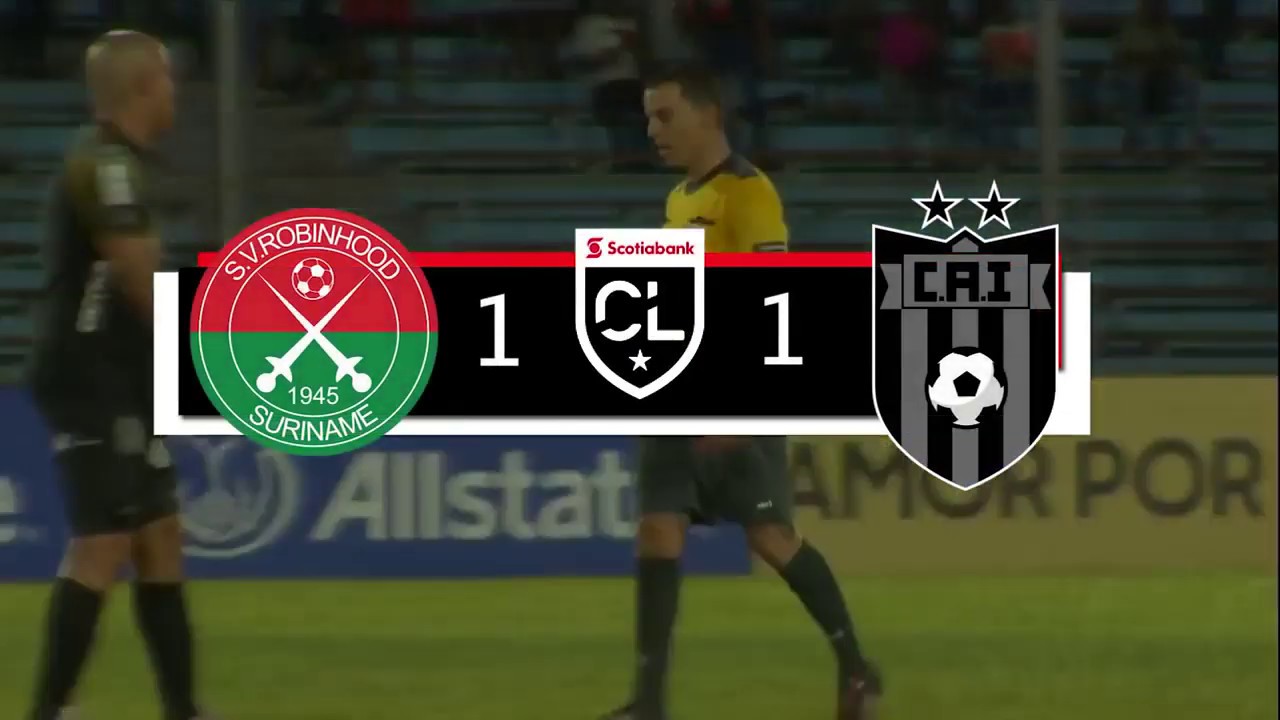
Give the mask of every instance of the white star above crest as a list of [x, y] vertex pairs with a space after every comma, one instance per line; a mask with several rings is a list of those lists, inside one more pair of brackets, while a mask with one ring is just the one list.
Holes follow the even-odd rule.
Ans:
[[1007, 229], [1011, 229], [1007, 214], [1012, 207], [1019, 202], [1020, 198], [1005, 198], [1000, 195], [997, 182], [993, 180], [988, 196], [984, 198], [970, 198], [969, 201], [983, 210], [983, 215], [979, 225], [979, 230], [990, 222], [997, 222]]
[[916, 198], [912, 201], [927, 212], [921, 228], [926, 228], [936, 220], [940, 222], [950, 229], [954, 229], [950, 214], [951, 210], [964, 200], [944, 197], [940, 182], [936, 180], [931, 198]]

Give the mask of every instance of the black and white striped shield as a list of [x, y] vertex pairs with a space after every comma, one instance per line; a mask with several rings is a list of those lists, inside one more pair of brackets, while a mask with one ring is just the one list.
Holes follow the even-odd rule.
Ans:
[[960, 489], [973, 489], [1011, 467], [1036, 444], [1048, 423], [1055, 399], [1059, 337], [1058, 227], [1052, 226], [986, 239], [966, 227], [943, 239], [877, 226], [873, 227], [873, 394], [878, 414], [901, 451], [932, 475]]

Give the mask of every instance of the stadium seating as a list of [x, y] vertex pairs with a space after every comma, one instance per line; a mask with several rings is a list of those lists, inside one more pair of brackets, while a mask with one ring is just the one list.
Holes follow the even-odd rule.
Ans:
[[[1121, 132], [1097, 84], [1111, 58], [1111, 36], [1134, 3], [1103, 0], [1062, 2], [1068, 37], [1061, 50], [1068, 109], [1100, 95], [1104, 113], [1069, 125], [1061, 134], [1067, 173], [1059, 193], [1067, 267], [1095, 273], [1095, 371], [1276, 371], [1276, 43], [1272, 2], [1247, 0], [1239, 8], [1245, 31], [1227, 52], [1232, 79], [1203, 83], [1201, 93], [1213, 146], [1191, 167], [1169, 172], [1165, 157], [1121, 153]], [[528, 79], [530, 68], [517, 68], [507, 29], [561, 26], [574, 5], [565, 0], [426, 0], [418, 3], [419, 26], [414, 28], [412, 102], [403, 106], [396, 83], [377, 78], [368, 87], [372, 106], [340, 131], [265, 126], [263, 146], [290, 154], [291, 140], [309, 132], [332, 144], [334, 170], [325, 185], [361, 190], [342, 206], [373, 216], [420, 249], [563, 247], [581, 224], [649, 227], [660, 219], [660, 200], [671, 181], [664, 175], [602, 177], [594, 171], [609, 160], [604, 136], [588, 122], [585, 89], [572, 79]], [[895, 133], [877, 82], [849, 80], [845, 71], [824, 63], [828, 47], [823, 2], [774, 2], [782, 72], [763, 89], [772, 106], [770, 144], [786, 170], [773, 176], [785, 199], [798, 248], [867, 247], [871, 223], [908, 226], [920, 219], [909, 199], [931, 186], [937, 171], [904, 172], [901, 158], [891, 154]], [[0, 367], [17, 367], [32, 331], [25, 309], [39, 290], [37, 210], [45, 192], [44, 177], [83, 114], [84, 92], [74, 81], [0, 81], [0, 361]], [[1036, 128], [1022, 128], [1018, 138], [1027, 152], [1015, 161], [1026, 174], [1000, 174], [1002, 189], [1023, 199], [1013, 212], [1019, 226], [1041, 217]], [[308, 204], [318, 176], [283, 175], [250, 178], [244, 192], [253, 207], [278, 197]], [[178, 206], [165, 224], [166, 241], [178, 259], [207, 248], [210, 233], [202, 220]], [[930, 139], [935, 156], [978, 171], [982, 159], [962, 127]], [[166, 188], [192, 205], [209, 206], [206, 158], [166, 182]], [[940, 174], [949, 195], [984, 195], [991, 172]], [[974, 70], [977, 42], [967, 37], [954, 43], [951, 71], [961, 81]], [[390, 67], [396, 56], [395, 38], [375, 35], [367, 43], [376, 67]], [[1187, 17], [1201, 11], [1200, 0], [1174, 0], [1174, 13]], [[74, 2], [88, 27], [97, 3]], [[962, 15], [972, 0], [952, 3]], [[210, 123], [199, 112], [191, 123]]]

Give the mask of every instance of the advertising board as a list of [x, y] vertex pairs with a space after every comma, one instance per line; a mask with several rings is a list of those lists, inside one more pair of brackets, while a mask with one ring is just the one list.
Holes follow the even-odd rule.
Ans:
[[1273, 571], [1276, 565], [1276, 378], [1111, 378], [1093, 380], [1093, 431], [1090, 437], [1045, 437], [1021, 463], [981, 488], [961, 493], [924, 473], [881, 438], [792, 438], [791, 454], [801, 529], [844, 573], [1039, 572], [1086, 570], [1229, 569]]
[[[189, 571], [195, 577], [311, 578], [316, 577], [392, 578], [626, 575], [633, 569], [634, 505], [631, 441], [624, 438], [386, 438], [360, 452], [332, 457], [300, 457], [268, 450], [239, 437], [181, 437], [168, 440], [179, 471]], [[10, 422], [0, 443], [0, 580], [49, 578], [56, 570], [66, 539], [63, 512], [46, 432], [20, 390], [0, 390], [0, 410]], [[693, 532], [685, 565], [690, 573], [741, 574], [750, 571], [743, 535], [735, 528], [723, 527]]]

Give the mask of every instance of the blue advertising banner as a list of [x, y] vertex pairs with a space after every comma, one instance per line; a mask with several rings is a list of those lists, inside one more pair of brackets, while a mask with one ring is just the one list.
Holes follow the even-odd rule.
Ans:
[[[634, 497], [631, 442], [622, 438], [386, 438], [361, 452], [328, 458], [290, 456], [266, 450], [238, 437], [208, 438], [182, 437], [168, 440], [179, 474], [189, 573], [196, 578], [397, 578], [621, 575], [633, 567]], [[6, 419], [0, 448], [0, 580], [47, 579], [55, 573], [66, 540], [63, 508], [47, 433], [23, 392], [0, 388], [0, 415]], [[691, 574], [744, 574], [751, 570], [742, 531], [729, 526], [691, 532], [685, 564]]]

